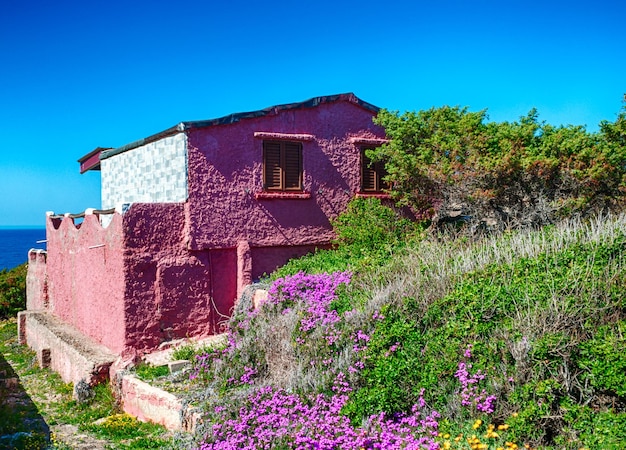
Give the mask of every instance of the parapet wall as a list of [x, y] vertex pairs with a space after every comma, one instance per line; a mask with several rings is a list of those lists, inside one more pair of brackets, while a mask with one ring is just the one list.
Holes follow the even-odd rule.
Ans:
[[42, 310], [48, 308], [49, 304], [47, 272], [47, 252], [43, 250], [31, 249], [28, 254], [28, 269], [26, 281], [26, 294], [27, 300], [26, 304], [27, 310]]
[[124, 328], [125, 324], [124, 309], [124, 258], [122, 216], [114, 212], [110, 224], [105, 228], [101, 226], [98, 215], [94, 214], [86, 214], [81, 224], [75, 224], [75, 220], [70, 217], [59, 218], [47, 217], [47, 276], [48, 310], [57, 317], [73, 326], [99, 343], [104, 345], [114, 352], [121, 352], [125, 344]]
[[169, 341], [189, 337], [204, 337], [221, 332], [221, 324], [229, 315], [236, 296], [237, 268], [236, 249], [220, 249], [209, 251], [193, 251], [188, 248], [189, 242], [185, 203], [140, 204], [136, 202], [122, 214], [117, 212], [107, 215], [108, 226], [102, 227], [99, 214], [87, 213], [81, 223], [69, 216], [49, 216], [47, 220], [48, 252], [31, 251], [28, 277], [28, 310], [45, 310], [117, 354], [139, 354], [152, 350]]

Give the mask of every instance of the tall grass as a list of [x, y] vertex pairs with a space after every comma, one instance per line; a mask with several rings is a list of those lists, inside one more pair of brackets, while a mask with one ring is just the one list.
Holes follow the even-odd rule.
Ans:
[[622, 214], [615, 216], [601, 215], [586, 221], [575, 219], [566, 220], [556, 225], [543, 228], [539, 230], [527, 230], [470, 241], [465, 239], [426, 239], [413, 242], [387, 264], [379, 267], [372, 267], [370, 271], [355, 279], [354, 288], [368, 293], [369, 301], [368, 309], [376, 309], [383, 305], [393, 303], [409, 297], [418, 299], [425, 307], [434, 300], [448, 293], [451, 288], [464, 274], [482, 269], [490, 265], [509, 265], [522, 258], [532, 258], [541, 254], [557, 254], [575, 244], [584, 245], [590, 243], [597, 245], [613, 241], [619, 236], [626, 235], [626, 215]]

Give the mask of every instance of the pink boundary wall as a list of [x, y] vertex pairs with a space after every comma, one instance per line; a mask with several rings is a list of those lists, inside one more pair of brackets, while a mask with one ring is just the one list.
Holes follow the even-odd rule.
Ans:
[[274, 249], [250, 248], [246, 242], [234, 248], [193, 251], [187, 249], [186, 204], [134, 204], [124, 215], [115, 213], [110, 224], [104, 229], [96, 215], [87, 215], [82, 223], [75, 225], [72, 218], [47, 219], [48, 252], [30, 252], [27, 286], [28, 310], [42, 310], [52, 314], [117, 354], [127, 357], [153, 350], [170, 341], [190, 337], [204, 337], [221, 332], [237, 297], [246, 285], [252, 283], [254, 270], [260, 273], [268, 273], [291, 257], [314, 251], [314, 245]]
[[[47, 259], [31, 257], [28, 292], [29, 309], [43, 308], [117, 354], [154, 349], [164, 342], [189, 336], [204, 336], [217, 333], [219, 317], [228, 314], [234, 300], [234, 293], [214, 297], [208, 252], [189, 252], [185, 247], [185, 204], [134, 204], [123, 216], [115, 212], [109, 225], [103, 229], [96, 215], [87, 215], [81, 224], [75, 225], [72, 218], [47, 219]], [[223, 255], [214, 255], [212, 264], [222, 265]], [[41, 277], [47, 278], [42, 287]]]
[[86, 215], [81, 225], [75, 226], [72, 218], [54, 219], [48, 217], [46, 225], [47, 237], [47, 275], [48, 311], [115, 352], [120, 352], [125, 346], [124, 328], [125, 320], [121, 306], [124, 302], [123, 242], [122, 217], [116, 214], [107, 228], [102, 228], [96, 215]]

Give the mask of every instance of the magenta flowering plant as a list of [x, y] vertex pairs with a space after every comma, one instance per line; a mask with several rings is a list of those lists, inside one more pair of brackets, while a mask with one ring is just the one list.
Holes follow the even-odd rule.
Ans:
[[314, 329], [321, 327], [330, 331], [341, 320], [337, 311], [330, 305], [338, 298], [337, 291], [340, 286], [349, 284], [351, 277], [351, 272], [337, 272], [330, 274], [321, 274], [309, 275], [301, 272], [292, 276], [281, 278], [274, 282], [268, 292], [268, 302], [281, 305], [285, 309], [299, 304], [304, 311], [300, 320], [299, 331], [305, 333]]
[[[338, 272], [332, 274], [310, 275], [302, 273], [277, 280], [270, 289], [267, 301], [260, 310], [234, 320], [235, 329], [230, 331], [228, 344], [219, 356], [213, 356], [213, 360], [239, 367], [239, 372], [227, 379], [231, 385], [247, 386], [244, 397], [238, 396], [236, 403], [224, 403], [214, 408], [207, 418], [210, 425], [204, 440], [199, 448], [203, 450], [218, 449], [292, 448], [305, 449], [398, 449], [439, 448], [436, 438], [438, 434], [438, 412], [427, 410], [423, 396], [408, 414], [374, 414], [356, 426], [341, 412], [349, 398], [355, 378], [364, 366], [362, 357], [371, 337], [371, 330], [363, 329], [357, 311], [353, 310], [340, 314], [333, 306], [339, 288], [350, 282], [350, 273]], [[315, 389], [301, 390], [297, 393], [284, 388], [261, 383], [255, 384], [257, 377], [263, 376], [263, 366], [244, 363], [253, 360], [245, 354], [267, 336], [257, 331], [263, 327], [271, 333], [276, 332], [274, 321], [293, 316], [291, 348], [301, 364], [325, 381]], [[255, 352], [257, 358], [263, 352]]]
[[301, 377], [315, 378], [318, 382], [318, 390], [327, 391], [338, 370], [349, 370], [353, 378], [359, 363], [351, 367], [353, 357], [336, 358], [343, 347], [353, 346], [363, 350], [369, 338], [365, 330], [353, 330], [335, 308], [334, 302], [338, 299], [340, 288], [349, 284], [352, 276], [351, 272], [337, 272], [329, 274], [307, 274], [301, 272], [278, 279], [269, 287], [267, 300], [256, 310], [239, 310], [230, 318], [227, 345], [222, 351], [199, 355], [190, 378], [204, 382], [214, 379], [223, 381], [221, 389], [253, 384], [255, 380], [271, 377], [289, 380], [290, 374], [271, 374], [273, 370], [285, 371], [289, 360], [293, 366], [299, 365], [303, 366]]
[[[489, 395], [485, 389], [481, 389], [477, 386], [487, 376], [480, 370], [471, 373], [472, 366], [471, 362], [461, 361], [458, 364], [458, 369], [455, 373], [455, 376], [461, 384], [461, 390], [459, 394], [461, 398], [461, 404], [469, 408], [475, 408], [476, 412], [488, 414], [494, 413], [496, 397], [495, 395]], [[464, 357], [469, 361], [472, 356], [472, 346], [469, 344], [464, 353]]]
[[209, 433], [201, 444], [199, 450], [279, 448], [339, 450], [386, 449], [438, 449], [438, 422], [439, 414], [434, 411], [425, 413], [423, 405], [415, 405], [410, 414], [389, 416], [383, 413], [371, 416], [360, 426], [353, 425], [340, 411], [347, 401], [350, 389], [343, 376], [338, 376], [332, 395], [316, 394], [303, 397], [269, 386], [262, 387], [247, 397], [245, 405], [239, 409], [237, 417], [229, 416], [225, 408], [217, 406], [213, 413], [213, 425]]

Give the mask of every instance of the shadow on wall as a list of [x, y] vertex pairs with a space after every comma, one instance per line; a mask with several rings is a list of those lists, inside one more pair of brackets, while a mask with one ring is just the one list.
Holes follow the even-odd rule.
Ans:
[[18, 376], [5, 358], [0, 353], [0, 449], [41, 448], [47, 448], [50, 442], [50, 430], [48, 425], [40, 414], [36, 406], [22, 385]]

